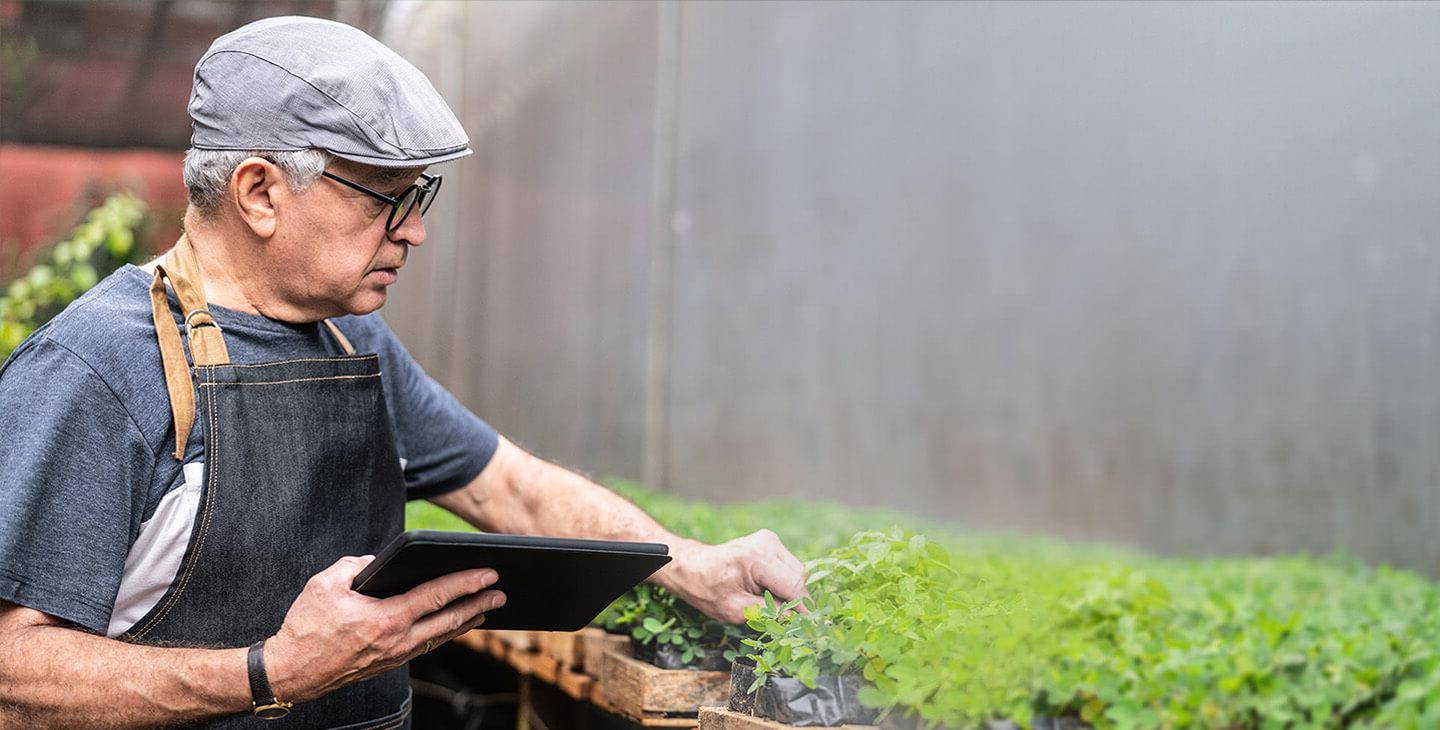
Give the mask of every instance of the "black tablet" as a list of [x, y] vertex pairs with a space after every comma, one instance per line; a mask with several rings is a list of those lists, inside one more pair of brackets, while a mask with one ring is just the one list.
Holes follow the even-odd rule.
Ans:
[[486, 614], [482, 629], [573, 631], [588, 625], [610, 602], [672, 560], [665, 544], [421, 530], [405, 532], [395, 538], [354, 580], [352, 590], [379, 598], [395, 596], [431, 579], [460, 570], [489, 567], [500, 574], [494, 588], [505, 592], [507, 604]]

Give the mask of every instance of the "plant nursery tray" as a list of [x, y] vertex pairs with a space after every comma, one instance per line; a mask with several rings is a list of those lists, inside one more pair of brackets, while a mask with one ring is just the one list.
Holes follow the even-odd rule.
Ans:
[[[768, 719], [731, 711], [722, 707], [702, 707], [699, 712], [699, 730], [793, 730], [796, 726], [784, 724]], [[862, 725], [838, 725], [839, 730], [877, 730], [876, 726]]]
[[729, 699], [730, 673], [661, 669], [615, 651], [607, 651], [603, 657], [604, 664], [595, 694], [599, 699], [597, 704], [644, 724], [646, 720], [666, 719], [687, 720], [692, 725], [698, 723], [697, 714], [701, 706], [723, 705]]

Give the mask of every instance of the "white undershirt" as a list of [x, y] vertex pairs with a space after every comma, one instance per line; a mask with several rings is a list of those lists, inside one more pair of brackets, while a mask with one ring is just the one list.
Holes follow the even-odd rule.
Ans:
[[[199, 460], [182, 465], [184, 485], [165, 494], [150, 519], [141, 525], [139, 535], [131, 547], [125, 563], [120, 585], [106, 634], [115, 637], [133, 628], [163, 597], [178, 574], [196, 520], [204, 483], [204, 462]], [[402, 458], [400, 462], [402, 473], [408, 461]]]
[[106, 634], [112, 638], [129, 630], [159, 602], [178, 573], [194, 525], [203, 489], [204, 461], [195, 461], [183, 465], [184, 485], [164, 494], [151, 519], [141, 524], [139, 535], [131, 547], [125, 563], [121, 582]]

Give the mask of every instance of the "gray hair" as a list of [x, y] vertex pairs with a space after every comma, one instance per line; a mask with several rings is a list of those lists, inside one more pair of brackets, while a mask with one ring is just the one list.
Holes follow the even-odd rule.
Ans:
[[290, 190], [297, 193], [306, 189], [315, 181], [334, 158], [330, 153], [319, 149], [292, 151], [255, 151], [209, 150], [190, 148], [185, 155], [183, 178], [188, 191], [189, 202], [205, 217], [215, 213], [228, 188], [230, 178], [236, 168], [247, 158], [258, 157], [273, 163], [284, 172]]

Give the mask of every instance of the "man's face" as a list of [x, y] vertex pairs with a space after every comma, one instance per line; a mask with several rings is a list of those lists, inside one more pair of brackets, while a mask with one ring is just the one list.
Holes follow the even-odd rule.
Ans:
[[[396, 281], [398, 270], [404, 265], [410, 247], [422, 245], [426, 235], [419, 210], [414, 210], [398, 228], [387, 233], [386, 226], [392, 207], [383, 201], [328, 178], [320, 177], [302, 193], [288, 196], [288, 205], [277, 207], [276, 235], [268, 259], [275, 282], [282, 282], [283, 296], [293, 305], [321, 316], [371, 313], [386, 302], [387, 287]], [[373, 167], [336, 159], [327, 171], [394, 198], [417, 180], [424, 168], [398, 170]]]

